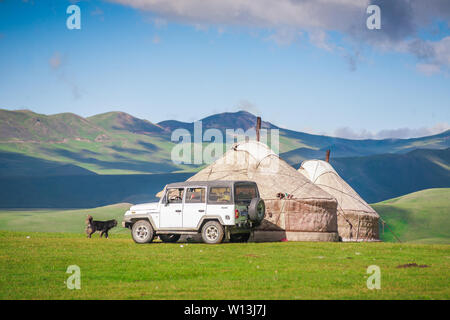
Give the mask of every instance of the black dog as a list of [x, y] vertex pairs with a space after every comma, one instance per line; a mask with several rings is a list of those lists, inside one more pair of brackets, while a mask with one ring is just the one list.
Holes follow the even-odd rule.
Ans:
[[117, 226], [117, 221], [115, 220], [101, 221], [94, 221], [92, 216], [88, 215], [86, 219], [86, 233], [89, 239], [90, 237], [91, 239], [91, 235], [97, 231], [101, 231], [100, 236], [101, 238], [105, 233], [105, 237], [108, 238], [108, 231], [113, 228]]

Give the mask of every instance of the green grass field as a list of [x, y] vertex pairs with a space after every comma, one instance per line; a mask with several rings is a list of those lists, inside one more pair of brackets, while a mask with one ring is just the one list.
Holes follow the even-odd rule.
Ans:
[[[4, 210], [0, 211], [0, 230], [34, 232], [54, 232], [83, 233], [85, 229], [85, 219], [88, 214], [92, 215], [97, 220], [105, 220], [116, 219], [120, 224], [123, 218], [124, 213], [132, 205], [127, 203], [122, 203], [113, 205], [90, 209], [78, 209], [74, 210], [66, 209], [41, 209], [19, 210]], [[111, 230], [110, 234], [125, 233], [127, 230], [123, 228], [115, 228]]]
[[[413, 193], [400, 197], [388, 200], [371, 205], [381, 216], [402, 241], [421, 243], [441, 243], [450, 244], [450, 188], [439, 188], [437, 189], [429, 189]], [[383, 241], [396, 241], [392, 233], [385, 227], [385, 232], [380, 234]]]
[[[430, 189], [373, 205], [401, 239], [412, 243], [322, 243], [292, 242], [207, 245], [196, 243], [165, 244], [160, 242], [140, 246], [133, 242], [127, 229], [117, 227], [110, 232], [110, 239], [100, 239], [97, 233], [92, 239], [86, 239], [84, 232], [84, 220], [88, 213], [99, 220], [116, 219], [120, 222], [130, 204], [125, 203], [91, 209], [64, 209], [4, 210], [0, 212], [0, 299], [450, 299], [450, 251], [449, 240], [449, 189]], [[66, 272], [68, 265], [78, 265], [81, 269], [81, 290], [68, 290], [64, 282], [70, 276]], [[381, 290], [370, 290], [366, 288], [367, 268], [372, 264], [381, 268]], [[429, 267], [396, 268], [409, 262]], [[396, 241], [386, 228], [383, 240]]]
[[[397, 198], [371, 205], [378, 212], [388, 225], [403, 242], [450, 244], [450, 192], [450, 188], [441, 188], [439, 189], [429, 189], [413, 193]], [[85, 227], [84, 222], [87, 214], [91, 214], [96, 219], [101, 220], [116, 219], [121, 222], [124, 212], [132, 205], [127, 202], [103, 207], [88, 209], [36, 209], [0, 210], [0, 230], [11, 231], [44, 232], [59, 232], [82, 233]], [[397, 242], [394, 236], [387, 227], [380, 233], [381, 239], [386, 242]], [[121, 228], [117, 228], [112, 230], [112, 234], [127, 232]]]
[[[369, 243], [258, 243], [210, 245], [189, 243], [136, 245], [128, 235], [116, 234], [107, 240], [98, 238], [86, 239], [82, 234], [58, 233], [8, 232], [0, 231], [0, 299], [450, 299], [450, 246], [444, 245]], [[78, 265], [81, 269], [81, 290], [70, 290], [66, 288], [65, 282], [69, 275], [66, 271], [69, 265]], [[366, 286], [367, 277], [366, 270], [369, 265], [378, 265], [381, 270], [381, 290], [369, 290]], [[408, 263], [430, 266], [425, 268], [396, 268]]]

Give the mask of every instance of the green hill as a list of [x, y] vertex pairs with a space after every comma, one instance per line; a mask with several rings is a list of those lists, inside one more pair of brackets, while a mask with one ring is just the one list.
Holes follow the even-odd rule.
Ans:
[[[147, 120], [137, 118], [123, 112], [109, 112], [86, 118], [70, 113], [51, 115], [38, 114], [27, 110], [10, 111], [0, 109], [0, 152], [17, 153], [27, 157], [68, 164], [88, 170], [98, 174], [122, 174], [161, 173], [198, 170], [198, 166], [179, 164], [171, 162], [171, 151], [174, 145], [171, 139], [171, 131], [181, 127], [191, 131], [194, 124], [170, 120], [155, 124]], [[438, 135], [414, 139], [358, 140], [353, 140], [308, 134], [280, 128], [264, 120], [261, 127], [269, 129], [279, 128], [280, 142], [279, 146], [281, 157], [294, 165], [305, 159], [316, 158], [324, 158], [325, 150], [332, 149], [332, 158], [339, 157], [361, 156], [386, 153], [403, 153], [420, 148], [441, 149], [450, 147], [450, 130]], [[247, 130], [255, 126], [256, 116], [243, 110], [238, 112], [216, 114], [202, 119], [203, 129], [216, 128], [223, 132], [227, 129], [240, 129]], [[22, 175], [20, 167], [15, 166], [15, 171]], [[9, 175], [14, 175], [14, 171], [9, 171]], [[23, 169], [30, 166], [24, 163]]]
[[[380, 215], [399, 238], [405, 242], [432, 243], [443, 243], [450, 244], [450, 188], [439, 188], [435, 189], [429, 189], [416, 192], [399, 197], [371, 205]], [[385, 227], [385, 231], [380, 233], [382, 241], [396, 241], [392, 233]]]
[[125, 212], [132, 205], [128, 203], [121, 203], [116, 204], [97, 208], [79, 210], [43, 209], [28, 210], [24, 211], [18, 210], [8, 210], [0, 211], [0, 230], [31, 232], [58, 232], [83, 233], [85, 229], [85, 219], [88, 214], [92, 215], [95, 220], [106, 220], [117, 219], [119, 227], [112, 229], [111, 233], [126, 233], [127, 229], [121, 228], [120, 224], [123, 218]]
[[52, 115], [45, 115], [26, 110], [11, 111], [7, 110], [0, 110], [0, 141], [3, 143], [10, 142], [31, 143], [44, 142], [63, 143], [68, 142], [64, 139], [93, 140], [102, 135], [107, 135], [106, 131], [92, 123], [81, 117], [72, 113], [64, 113]]
[[122, 112], [109, 112], [101, 114], [86, 118], [88, 121], [106, 130], [111, 130], [128, 131], [133, 133], [152, 134], [167, 134], [167, 130], [161, 126], [156, 124], [151, 123], [150, 121], [136, 118], [126, 113]]
[[[190, 170], [190, 166], [178, 165], [168, 161], [173, 144], [165, 131], [158, 126], [147, 121], [138, 119], [124, 113], [113, 112], [96, 116], [86, 119], [73, 114], [42, 115], [26, 110], [16, 111], [0, 110], [0, 152], [9, 155], [13, 153], [22, 155], [21, 162], [9, 167], [8, 176], [23, 175], [38, 159], [42, 160], [71, 165], [70, 171], [74, 166], [100, 174], [162, 173], [183, 170]], [[136, 128], [132, 132], [130, 128]]]
[[396, 197], [420, 190], [432, 188], [441, 188], [450, 187], [450, 148], [443, 150], [415, 150], [405, 154], [384, 154], [362, 157], [340, 158], [331, 158], [330, 162], [342, 178], [346, 181], [369, 203], [373, 203]]

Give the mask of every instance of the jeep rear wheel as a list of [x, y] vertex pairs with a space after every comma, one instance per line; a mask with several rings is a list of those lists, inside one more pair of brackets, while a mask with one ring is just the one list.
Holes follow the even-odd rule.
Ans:
[[202, 238], [204, 243], [211, 244], [217, 244], [221, 242], [222, 242], [224, 235], [224, 230], [222, 226], [219, 222], [215, 221], [210, 221], [206, 223], [205, 223], [202, 229]]
[[148, 221], [144, 220], [140, 220], [133, 224], [132, 229], [132, 237], [135, 242], [140, 244], [152, 242], [152, 241], [154, 237], [154, 231], [151, 225]]
[[162, 241], [166, 243], [174, 243], [178, 241], [180, 239], [181, 235], [177, 234], [162, 234], [158, 236], [161, 240]]

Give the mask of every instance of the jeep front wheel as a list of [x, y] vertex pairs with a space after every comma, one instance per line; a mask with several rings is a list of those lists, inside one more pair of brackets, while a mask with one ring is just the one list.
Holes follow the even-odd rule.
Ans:
[[210, 221], [206, 223], [205, 223], [202, 229], [202, 238], [204, 243], [211, 244], [217, 244], [221, 242], [222, 242], [224, 235], [224, 230], [222, 226], [219, 222], [215, 221]]
[[144, 220], [140, 220], [133, 224], [132, 231], [132, 237], [135, 242], [140, 244], [153, 242], [152, 241], [154, 237], [154, 231], [151, 225], [148, 221]]

